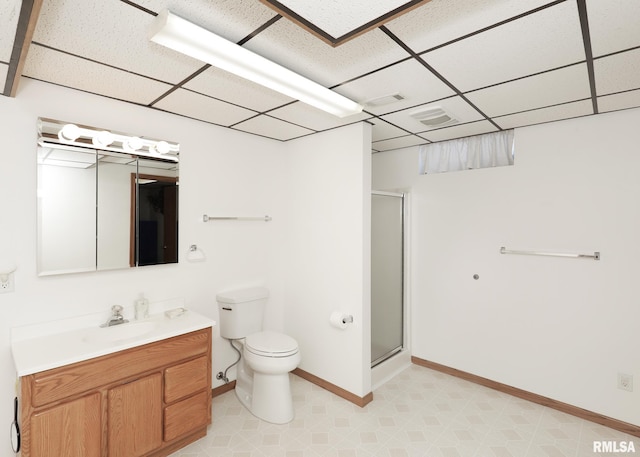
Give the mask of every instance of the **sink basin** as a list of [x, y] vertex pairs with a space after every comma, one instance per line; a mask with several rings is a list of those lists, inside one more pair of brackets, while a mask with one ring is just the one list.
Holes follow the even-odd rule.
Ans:
[[152, 332], [159, 325], [155, 322], [141, 322], [137, 323], [127, 323], [109, 327], [99, 327], [92, 331], [83, 338], [83, 341], [87, 343], [105, 343], [109, 342], [113, 343], [134, 338], [140, 337]]

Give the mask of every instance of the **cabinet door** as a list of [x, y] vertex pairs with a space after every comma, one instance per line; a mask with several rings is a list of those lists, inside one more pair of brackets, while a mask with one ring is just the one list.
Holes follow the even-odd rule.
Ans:
[[97, 392], [76, 400], [61, 404], [50, 409], [33, 414], [30, 421], [31, 435], [31, 457], [100, 457], [101, 451], [102, 421], [101, 394]]
[[158, 373], [111, 389], [108, 393], [108, 457], [138, 457], [162, 446], [162, 375]]

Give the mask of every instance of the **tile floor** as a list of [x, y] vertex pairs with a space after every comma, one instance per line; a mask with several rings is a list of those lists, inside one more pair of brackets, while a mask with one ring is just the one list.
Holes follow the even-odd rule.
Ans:
[[343, 457], [472, 457], [585, 457], [619, 454], [593, 452], [593, 440], [633, 442], [636, 451], [640, 456], [640, 439], [587, 421], [419, 366], [413, 365], [374, 392], [374, 400], [364, 408], [360, 408], [296, 376], [291, 376], [296, 418], [290, 424], [274, 425], [258, 420], [242, 407], [232, 391], [213, 399], [213, 421], [207, 436], [176, 453], [171, 457], [315, 457], [320, 456]]

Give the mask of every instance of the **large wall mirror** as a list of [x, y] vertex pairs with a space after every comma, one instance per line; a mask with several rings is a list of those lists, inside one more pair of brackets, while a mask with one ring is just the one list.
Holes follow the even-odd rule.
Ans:
[[178, 262], [178, 200], [179, 168], [178, 164], [179, 144], [105, 130], [83, 125], [38, 118], [37, 171], [37, 223], [38, 239], [37, 262], [39, 275], [48, 275], [117, 269]]

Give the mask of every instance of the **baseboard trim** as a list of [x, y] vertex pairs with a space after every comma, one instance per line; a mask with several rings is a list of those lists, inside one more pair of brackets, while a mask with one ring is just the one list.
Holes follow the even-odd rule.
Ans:
[[529, 401], [605, 426], [640, 438], [640, 427], [632, 424], [615, 419], [575, 406], [533, 393], [450, 367], [416, 357], [412, 355], [411, 359], [412, 363], [472, 382], [507, 394]]
[[235, 389], [236, 381], [234, 380], [222, 385], [212, 389], [212, 398], [214, 398], [227, 392]]
[[292, 373], [330, 392], [355, 404], [360, 407], [364, 407], [373, 400], [373, 393], [369, 392], [365, 397], [360, 397], [319, 377], [318, 377], [299, 368], [295, 368]]
[[[360, 407], [364, 407], [373, 400], [373, 393], [371, 392], [364, 397], [360, 397], [316, 376], [298, 368], [296, 368], [292, 373], [349, 401]], [[236, 381], [234, 380], [212, 389], [212, 399], [227, 392], [235, 389]]]

